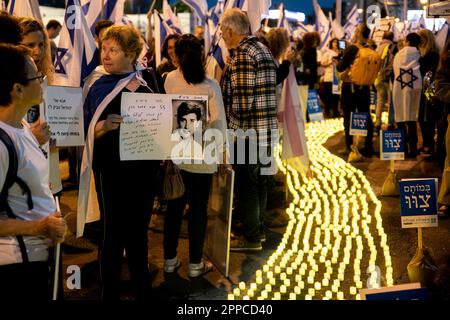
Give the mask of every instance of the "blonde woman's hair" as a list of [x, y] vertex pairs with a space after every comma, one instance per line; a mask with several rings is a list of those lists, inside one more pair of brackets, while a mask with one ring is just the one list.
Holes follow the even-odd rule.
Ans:
[[133, 63], [136, 61], [143, 49], [143, 45], [140, 39], [140, 35], [138, 31], [134, 27], [128, 26], [122, 26], [114, 25], [107, 28], [103, 35], [101, 41], [112, 40], [118, 43], [127, 56], [130, 55], [134, 55]]
[[22, 36], [25, 36], [33, 32], [41, 32], [43, 36], [44, 42], [44, 52], [42, 61], [39, 62], [38, 69], [45, 75], [46, 75], [49, 83], [53, 82], [54, 70], [53, 63], [51, 59], [51, 51], [49, 38], [47, 33], [45, 29], [41, 23], [37, 20], [31, 18], [23, 17], [17, 19], [18, 20], [22, 29]]
[[439, 51], [436, 44], [434, 35], [433, 34], [430, 30], [426, 29], [421, 29], [423, 30], [418, 31], [419, 36], [421, 37], [422, 41], [419, 47], [420, 52], [421, 56], [425, 56], [428, 52], [432, 51], [439, 52]]
[[235, 33], [239, 35], [250, 35], [250, 23], [247, 14], [241, 10], [237, 8], [227, 9], [221, 16], [220, 25], [223, 27], [229, 28]]

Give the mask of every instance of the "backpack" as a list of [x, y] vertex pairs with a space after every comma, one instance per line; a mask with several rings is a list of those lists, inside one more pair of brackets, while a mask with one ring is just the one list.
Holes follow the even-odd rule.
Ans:
[[350, 69], [349, 75], [352, 83], [358, 85], [373, 85], [377, 77], [380, 68], [381, 62], [381, 58], [373, 49], [365, 47], [360, 47], [357, 54], [356, 58]]
[[[21, 187], [23, 193], [27, 195], [27, 199], [28, 209], [31, 210], [33, 209], [33, 203], [31, 195], [31, 191], [27, 185], [22, 179], [17, 176], [18, 164], [18, 158], [17, 154], [16, 149], [13, 142], [7, 133], [0, 127], [0, 140], [6, 147], [8, 152], [9, 160], [9, 164], [7, 172], [5, 181], [0, 193], [0, 213], [5, 213], [11, 219], [15, 219], [17, 218], [12, 211], [12, 210], [7, 201], [9, 189], [16, 183]], [[22, 235], [16, 236], [18, 242], [22, 257], [23, 263], [29, 262], [25, 244]]]
[[385, 82], [389, 82], [392, 76], [393, 72], [393, 52], [395, 48], [396, 47], [392, 44], [388, 44], [383, 50], [381, 58], [381, 65], [380, 70], [378, 74], [378, 77], [379, 81]]

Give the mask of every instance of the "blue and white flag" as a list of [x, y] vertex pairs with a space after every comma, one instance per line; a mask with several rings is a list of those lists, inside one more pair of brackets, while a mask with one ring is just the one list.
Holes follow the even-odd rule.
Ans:
[[356, 3], [353, 8], [350, 11], [346, 18], [346, 22], [344, 26], [345, 36], [346, 40], [350, 40], [356, 29], [356, 28], [360, 22], [360, 19], [357, 6]]
[[168, 26], [174, 29], [175, 33], [183, 34], [184, 32], [182, 26], [179, 21], [178, 17], [175, 15], [170, 6], [167, 0], [163, 0], [163, 15], [164, 19]]
[[85, 17], [82, 10], [79, 0], [68, 0], [62, 29], [56, 54], [54, 85], [78, 87], [82, 86], [84, 80], [95, 68], [98, 64], [98, 54], [95, 40], [91, 33]]
[[12, 15], [20, 17], [26, 17], [33, 18], [41, 22], [42, 22], [42, 19], [39, 7], [39, 3], [38, 0], [10, 0], [8, 4], [7, 11]]
[[322, 10], [320, 6], [317, 1], [318, 0], [313, 0], [313, 2], [316, 18], [316, 31], [320, 34], [321, 38], [321, 43], [318, 48], [320, 50], [326, 46], [329, 41], [331, 37], [331, 23]]
[[[271, 0], [260, 0], [256, 1], [246, 0], [241, 7], [242, 10], [247, 12], [248, 17], [250, 22], [251, 32], [254, 35], [261, 27], [262, 16], [269, 16], [269, 9], [271, 6]], [[288, 30], [290, 33], [289, 25], [287, 25]]]
[[154, 20], [153, 18], [154, 23], [155, 33], [154, 32], [155, 40], [155, 54], [156, 66], [160, 65], [162, 61], [162, 49], [165, 38], [169, 35], [175, 33], [173, 29], [169, 27], [157, 10], [154, 10]]
[[92, 34], [94, 34], [95, 25], [98, 21], [103, 19], [111, 21], [119, 25], [123, 25], [122, 19], [124, 15], [124, 6], [125, 0], [104, 0], [103, 11], [103, 16], [102, 13], [102, 1], [94, 0], [79, 0], [86, 18], [87, 23], [91, 30]]
[[204, 26], [206, 20], [206, 16], [208, 11], [208, 5], [206, 0], [181, 0], [188, 6], [189, 6], [196, 16], [198, 20], [198, 24], [202, 26]]

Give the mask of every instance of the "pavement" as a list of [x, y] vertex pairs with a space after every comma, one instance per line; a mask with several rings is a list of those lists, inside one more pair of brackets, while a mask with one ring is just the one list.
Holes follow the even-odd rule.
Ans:
[[[280, 246], [286, 231], [286, 227], [268, 228], [266, 241], [261, 252], [249, 254], [243, 253], [230, 253], [230, 277], [225, 277], [216, 269], [202, 277], [197, 279], [191, 279], [187, 276], [188, 256], [188, 241], [185, 237], [180, 240], [178, 253], [183, 264], [176, 274], [166, 275], [163, 271], [162, 233], [156, 232], [154, 227], [149, 229], [149, 262], [153, 278], [152, 285], [157, 295], [164, 299], [226, 299], [241, 282], [246, 283], [248, 289], [251, 283], [255, 283], [256, 273], [264, 267]], [[392, 261], [392, 276], [393, 284], [410, 283], [406, 267], [416, 252], [417, 246], [417, 229], [402, 229], [400, 221], [400, 206], [398, 197], [380, 197], [381, 188], [389, 170], [389, 162], [380, 160], [378, 154], [371, 158], [351, 165], [363, 172], [374, 193], [381, 202], [382, 225], [387, 238], [387, 243]], [[439, 269], [438, 275], [433, 285], [428, 288], [431, 299], [448, 299], [450, 295], [450, 220], [439, 220], [439, 227], [424, 229], [423, 233], [424, 245], [431, 249], [433, 257]], [[72, 264], [81, 267], [81, 289], [72, 290], [64, 286], [64, 298], [68, 300], [93, 300], [98, 299], [97, 251], [95, 242], [84, 240], [83, 245], [93, 250], [89, 252], [80, 252], [67, 246], [63, 247], [63, 271]], [[397, 178], [441, 177], [441, 173], [436, 163], [428, 158], [419, 157], [414, 160], [396, 161]], [[272, 190], [269, 194], [268, 211], [278, 213], [278, 219], [288, 220], [285, 210], [293, 199], [285, 200], [285, 176], [280, 170], [275, 177]], [[65, 213], [71, 234], [75, 232], [77, 190], [63, 191], [61, 199], [61, 209]], [[340, 157], [346, 161], [346, 157], [338, 154], [338, 150], [344, 147], [343, 132], [339, 131], [326, 140], [323, 146], [336, 156]], [[341, 281], [341, 290], [345, 295], [345, 299], [354, 299], [355, 295], [348, 294], [352, 284], [348, 279], [353, 279], [353, 270], [346, 269], [345, 280]], [[123, 283], [122, 300], [133, 299], [129, 290], [128, 271], [124, 263], [123, 272]], [[369, 251], [364, 251], [361, 266], [361, 280], [365, 285], [367, 262]], [[321, 299], [325, 297], [326, 289], [322, 288], [315, 293], [312, 299]], [[61, 162], [61, 168], [63, 179], [67, 177], [67, 162]], [[321, 282], [324, 272], [318, 271], [315, 280]], [[307, 293], [296, 295], [297, 300], [308, 298]], [[379, 142], [375, 136], [374, 145], [378, 153]], [[152, 221], [152, 227], [161, 218], [156, 216]], [[73, 241], [74, 235], [69, 235], [68, 242]], [[281, 299], [288, 299], [287, 295], [281, 294]], [[242, 294], [233, 297], [237, 299], [242, 298]], [[70, 275], [64, 273], [65, 280]], [[372, 204], [368, 210], [373, 211]], [[380, 241], [377, 236], [374, 241]], [[332, 299], [336, 298], [334, 291]]]

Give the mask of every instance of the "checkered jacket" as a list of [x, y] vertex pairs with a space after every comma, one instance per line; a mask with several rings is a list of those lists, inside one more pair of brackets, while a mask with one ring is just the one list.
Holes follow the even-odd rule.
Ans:
[[249, 36], [241, 42], [231, 55], [231, 63], [225, 68], [221, 83], [223, 96], [228, 125], [229, 129], [241, 129], [245, 131], [251, 129], [255, 129], [258, 133], [260, 145], [266, 145], [270, 144], [270, 136], [269, 132], [277, 130], [277, 99], [276, 92], [277, 88], [276, 77], [276, 64], [269, 50], [253, 36]]

